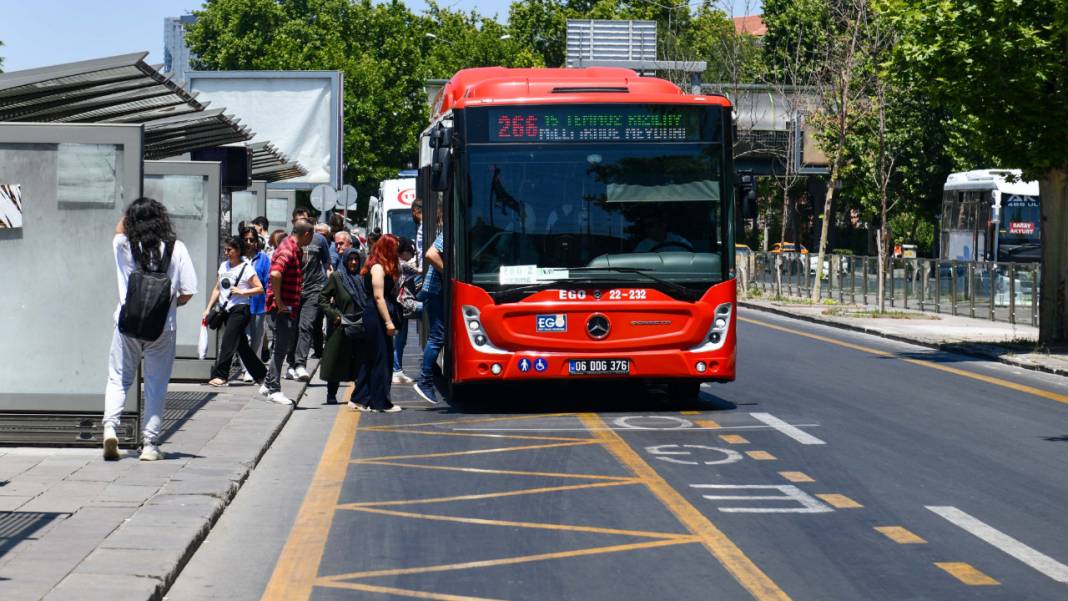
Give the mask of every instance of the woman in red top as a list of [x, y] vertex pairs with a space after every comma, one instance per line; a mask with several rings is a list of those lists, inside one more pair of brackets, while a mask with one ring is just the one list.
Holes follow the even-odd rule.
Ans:
[[380, 412], [399, 412], [401, 407], [390, 402], [390, 389], [392, 373], [393, 339], [396, 333], [395, 320], [398, 313], [396, 305], [396, 283], [399, 276], [398, 238], [390, 233], [381, 237], [372, 248], [370, 255], [360, 272], [364, 279], [364, 287], [371, 298], [364, 304], [363, 321], [366, 332], [366, 338], [362, 348], [363, 355], [358, 374], [353, 398], [360, 410]]

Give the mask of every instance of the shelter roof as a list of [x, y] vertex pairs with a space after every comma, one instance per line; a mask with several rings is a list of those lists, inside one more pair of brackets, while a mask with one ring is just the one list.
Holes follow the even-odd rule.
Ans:
[[196, 149], [247, 141], [255, 134], [221, 109], [206, 111], [208, 105], [160, 72], [158, 68], [145, 63], [146, 51], [116, 56], [0, 74], [0, 121], [19, 122], [92, 123], [142, 123], [145, 128], [145, 159], [154, 159], [172, 156]]
[[293, 161], [286, 155], [269, 142], [263, 142], [250, 145], [253, 150], [252, 161], [252, 173], [253, 179], [271, 182], [307, 175], [307, 170], [298, 161]]

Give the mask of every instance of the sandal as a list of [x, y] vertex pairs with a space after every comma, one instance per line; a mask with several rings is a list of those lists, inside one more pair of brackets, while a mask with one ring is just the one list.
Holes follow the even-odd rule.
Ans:
[[228, 381], [218, 378], [213, 379], [208, 381], [207, 384], [214, 387], [224, 387], [228, 386]]

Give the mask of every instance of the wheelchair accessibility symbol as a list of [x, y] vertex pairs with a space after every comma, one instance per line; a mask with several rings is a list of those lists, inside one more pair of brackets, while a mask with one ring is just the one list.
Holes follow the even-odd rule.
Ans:
[[548, 362], [543, 358], [537, 358], [534, 363], [534, 367], [537, 372], [543, 372], [547, 370], [548, 366]]

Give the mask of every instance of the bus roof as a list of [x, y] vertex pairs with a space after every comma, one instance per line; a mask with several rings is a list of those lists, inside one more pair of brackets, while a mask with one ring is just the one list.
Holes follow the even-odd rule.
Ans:
[[485, 67], [460, 70], [448, 81], [435, 99], [434, 116], [438, 117], [452, 110], [465, 107], [516, 104], [639, 103], [697, 104], [731, 106], [725, 97], [714, 95], [685, 95], [677, 85], [663, 79], [639, 76], [634, 70], [612, 67], [566, 68], [524, 68]]
[[[1021, 179], [1022, 171], [1018, 169], [984, 169], [964, 172], [950, 173], [944, 186], [944, 190], [997, 190], [1011, 194], [1039, 196], [1039, 186], [1037, 181], [1028, 182]], [[1017, 181], [1008, 181], [1012, 179]]]

